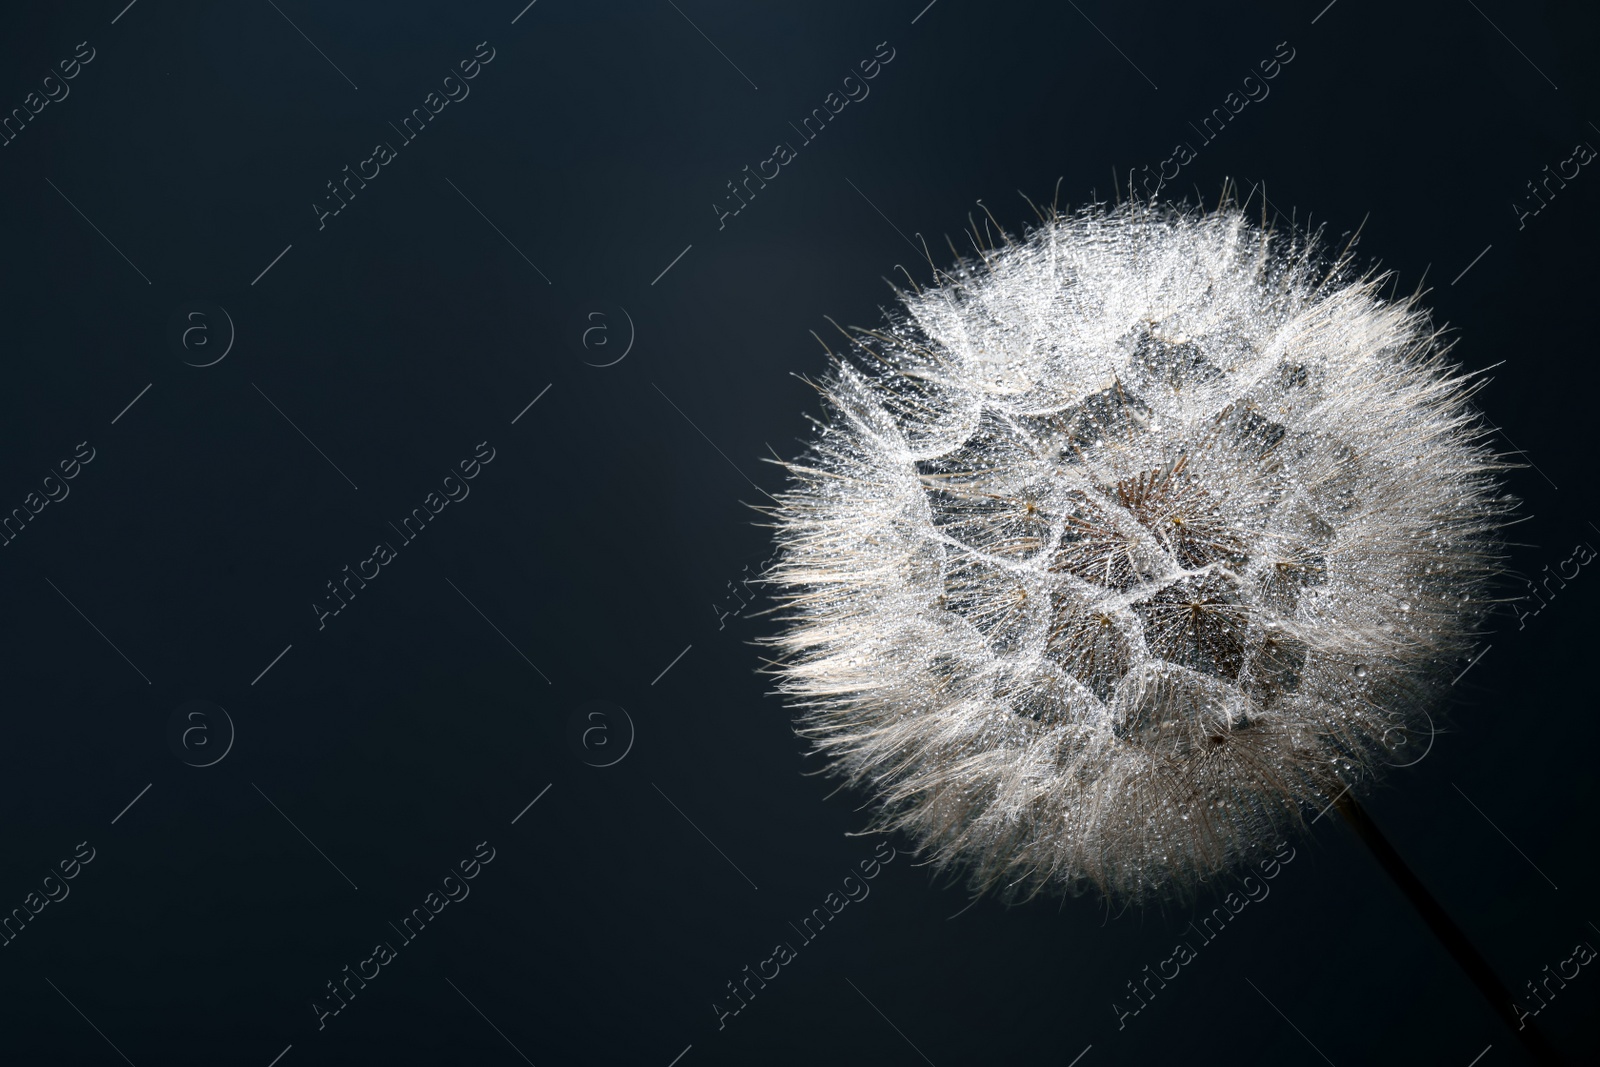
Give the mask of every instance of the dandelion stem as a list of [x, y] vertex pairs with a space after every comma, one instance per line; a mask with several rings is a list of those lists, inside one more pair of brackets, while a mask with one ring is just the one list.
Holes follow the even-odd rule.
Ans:
[[1336, 803], [1337, 809], [1371, 851], [1380, 865], [1406, 897], [1437, 938], [1494, 1009], [1495, 1013], [1517, 1036], [1536, 1063], [1555, 1065], [1564, 1062], [1540, 1031], [1528, 1019], [1518, 1020], [1513, 996], [1500, 981], [1486, 960], [1425, 886], [1367, 813], [1350, 794], [1346, 793]]

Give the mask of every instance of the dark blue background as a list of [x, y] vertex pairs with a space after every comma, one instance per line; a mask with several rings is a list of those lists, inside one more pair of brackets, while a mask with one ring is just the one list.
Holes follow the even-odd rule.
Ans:
[[[873, 325], [897, 265], [930, 276], [905, 238], [958, 241], [979, 200], [1014, 229], [1033, 218], [1017, 191], [1070, 205], [1113, 195], [1113, 175], [1154, 165], [1284, 40], [1295, 57], [1168, 190], [1214, 202], [1226, 180], [1338, 239], [1364, 223], [1361, 246], [1456, 329], [1464, 365], [1496, 368], [1480, 403], [1532, 464], [1508, 477], [1523, 504], [1505, 595], [1600, 534], [1594, 527], [1594, 271], [1600, 180], [1587, 169], [1519, 231], [1513, 201], [1596, 130], [1595, 18], [1579, 4], [1343, 0], [1205, 7], [999, 2], [607, 3], [470, 4], [102, 1], [8, 11], [0, 53], [0, 110], [15, 107], [83, 40], [96, 56], [0, 155], [0, 509], [16, 508], [82, 440], [96, 457], [0, 554], [4, 739], [0, 747], [0, 910], [16, 907], [83, 840], [97, 857], [0, 955], [0, 1063], [270, 1064], [365, 1063], [889, 1064], [1322, 1063], [1419, 1063], [1519, 1063], [1520, 1051], [1348, 830], [1331, 817], [1312, 826], [1265, 901], [1251, 906], [1123, 1030], [1110, 1004], [1216, 899], [1111, 914], [1093, 899], [977, 906], [903, 853], [724, 1030], [710, 1006], [872, 851], [856, 796], [817, 776], [760, 674], [761, 603], [732, 615], [728, 588], [769, 556], [757, 505], [805, 434], [829, 323]], [[1522, 628], [1503, 610], [1427, 758], [1365, 797], [1373, 815], [1515, 990], [1599, 934], [1592, 636], [1600, 580], [1586, 570]], [[310, 1002], [485, 839], [497, 854], [471, 887], [320, 1033]], [[323, 630], [309, 605], [484, 440], [496, 459]], [[895, 58], [795, 161], [720, 231], [712, 203], [885, 40]], [[311, 207], [483, 40], [495, 59], [320, 232]], [[238, 728], [226, 760], [186, 767], [165, 741], [172, 711], [191, 698], [220, 703]], [[627, 708], [637, 734], [625, 760], [597, 769], [569, 741], [569, 720], [595, 699]], [[1574, 1058], [1600, 1055], [1591, 967], [1537, 1021]], [[209, 369], [169, 340], [169, 323], [195, 300], [227, 309], [237, 343]]]

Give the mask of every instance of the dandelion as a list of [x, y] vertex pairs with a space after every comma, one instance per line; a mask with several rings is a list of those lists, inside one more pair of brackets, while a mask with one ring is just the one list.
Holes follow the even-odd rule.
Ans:
[[1373, 771], [1437, 696], [1481, 620], [1506, 508], [1482, 424], [1468, 404], [1478, 382], [1457, 372], [1418, 297], [1386, 297], [1390, 274], [1352, 269], [1350, 250], [1331, 258], [1312, 234], [1259, 226], [1227, 200], [1212, 212], [1147, 201], [1046, 214], [1022, 239], [983, 242], [927, 289], [896, 290], [902, 307], [880, 328], [851, 331], [850, 352], [819, 385], [827, 412], [772, 511], [781, 554], [769, 574], [788, 622], [774, 644], [778, 685], [827, 769], [875, 797], [874, 828], [907, 832], [937, 868], [966, 871], [974, 889], [1013, 898], [1096, 887], [1115, 899], [1147, 899], [1185, 890], [1219, 871], [1250, 860]]

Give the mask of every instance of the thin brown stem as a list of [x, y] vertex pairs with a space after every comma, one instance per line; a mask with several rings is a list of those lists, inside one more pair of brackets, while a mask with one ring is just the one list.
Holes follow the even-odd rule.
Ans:
[[1337, 808], [1458, 965], [1473, 982], [1497, 1015], [1513, 1032], [1538, 1065], [1558, 1065], [1565, 1062], [1530, 1020], [1518, 1018], [1513, 996], [1501, 982], [1487, 961], [1412, 870], [1358, 802], [1347, 792], [1335, 803]]

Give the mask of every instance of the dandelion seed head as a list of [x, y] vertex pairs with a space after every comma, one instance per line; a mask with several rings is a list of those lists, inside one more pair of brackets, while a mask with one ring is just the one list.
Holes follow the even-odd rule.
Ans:
[[1321, 253], [1314, 234], [1269, 231], [1228, 203], [1208, 213], [1153, 201], [1051, 214], [1035, 230], [957, 263], [934, 287], [899, 293], [901, 308], [878, 329], [857, 331], [821, 386], [826, 415], [773, 510], [781, 554], [771, 571], [788, 623], [774, 640], [778, 686], [828, 770], [873, 795], [876, 828], [907, 832], [937, 867], [965, 870], [974, 888], [1014, 897], [1095, 887], [1122, 900], [1168, 895], [1251, 858], [1382, 763], [1386, 745], [1438, 697], [1440, 675], [1467, 650], [1497, 557], [1496, 531], [1508, 507], [1469, 398], [1474, 386], [1447, 362], [1445, 344], [1416, 299], [1384, 296], [1387, 279]]

